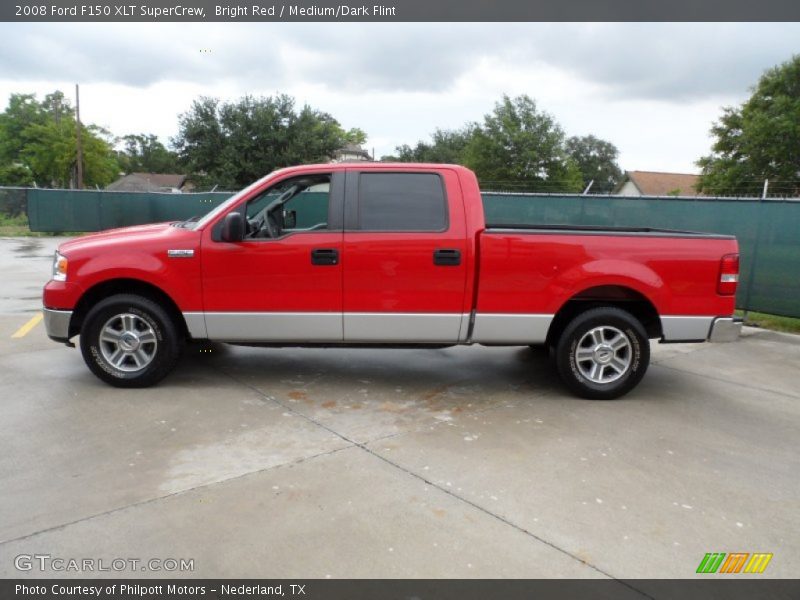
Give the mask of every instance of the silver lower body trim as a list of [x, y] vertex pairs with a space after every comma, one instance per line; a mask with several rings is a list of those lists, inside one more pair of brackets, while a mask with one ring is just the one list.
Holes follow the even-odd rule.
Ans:
[[344, 313], [344, 342], [411, 343], [458, 343], [462, 321], [462, 313]]
[[[240, 312], [183, 312], [190, 334], [193, 338], [235, 342], [259, 342], [432, 343], [539, 344], [545, 342], [554, 314], [510, 314], [476, 313], [471, 340], [466, 338], [470, 315], [457, 313], [334, 313], [287, 312], [283, 313]], [[663, 316], [661, 320], [664, 342], [706, 341], [711, 336], [713, 341], [737, 337], [742, 324], [732, 319], [709, 316]], [[66, 338], [72, 312], [45, 310], [45, 323], [50, 337]]]
[[191, 338], [235, 342], [279, 342], [418, 343], [442, 343], [455, 344], [465, 338], [470, 314], [452, 313], [315, 313], [298, 312], [274, 313], [251, 312], [185, 312], [184, 316]]
[[715, 319], [711, 326], [711, 331], [709, 337], [709, 342], [732, 342], [738, 340], [742, 327], [742, 319], [727, 317]]
[[554, 315], [550, 314], [498, 314], [476, 313], [471, 341], [476, 343], [517, 344], [535, 344], [544, 342]]
[[205, 313], [201, 312], [182, 312], [190, 336], [195, 339], [207, 339], [208, 336], [206, 326]]
[[461, 321], [458, 342], [461, 343], [467, 343], [470, 330], [470, 323], [473, 313], [469, 313], [465, 313], [461, 315]]
[[275, 313], [253, 312], [205, 312], [206, 337], [211, 340], [233, 342], [343, 342], [342, 317], [341, 313]]
[[472, 340], [467, 339], [470, 317], [469, 313], [347, 313], [341, 314], [333, 313], [190, 312], [184, 313], [190, 335], [194, 338], [236, 342], [310, 342], [381, 343], [443, 343], [532, 344], [544, 342], [554, 315], [536, 314], [476, 314]]
[[708, 339], [712, 322], [717, 317], [711, 316], [661, 316], [661, 321], [663, 336], [663, 341], [670, 342], [681, 342], [704, 341]]
[[74, 311], [62, 310], [43, 308], [43, 317], [46, 333], [50, 338], [60, 340], [67, 340], [69, 336], [69, 328], [73, 312]]

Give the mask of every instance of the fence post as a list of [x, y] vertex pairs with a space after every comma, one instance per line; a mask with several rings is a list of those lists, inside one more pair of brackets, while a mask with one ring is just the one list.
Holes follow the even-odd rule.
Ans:
[[746, 321], [749, 311], [750, 298], [752, 290], [753, 282], [755, 278], [755, 270], [756, 258], [758, 251], [761, 234], [762, 215], [764, 202], [767, 196], [768, 190], [769, 180], [765, 179], [761, 197], [758, 204], [758, 212], [756, 234], [753, 247], [753, 254], [750, 265], [749, 274], [745, 296], [745, 305], [742, 319]]

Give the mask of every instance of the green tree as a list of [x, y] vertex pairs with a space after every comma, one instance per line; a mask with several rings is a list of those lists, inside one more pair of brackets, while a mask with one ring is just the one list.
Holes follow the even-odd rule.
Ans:
[[4, 186], [19, 187], [30, 187], [34, 185], [34, 179], [30, 168], [25, 165], [20, 163], [8, 164], [0, 166], [0, 185]]
[[346, 132], [345, 137], [345, 141], [348, 143], [363, 146], [366, 142], [368, 138], [367, 134], [363, 130], [359, 128], [352, 128]]
[[711, 133], [715, 139], [711, 153], [696, 162], [702, 171], [698, 184], [699, 191], [715, 195], [760, 195], [765, 178], [774, 181], [770, 188], [782, 195], [800, 195], [800, 56], [794, 56], [791, 60], [768, 70], [763, 74], [748, 100], [738, 107], [724, 107], [722, 117], [712, 126]]
[[[0, 116], [0, 184], [11, 185], [20, 181], [21, 176], [28, 185], [34, 183], [43, 187], [69, 187], [75, 184], [77, 165], [77, 125], [74, 112], [62, 93], [57, 91], [38, 102], [34, 94], [12, 94], [6, 109]], [[81, 124], [84, 182], [85, 186], [104, 186], [117, 178], [119, 171], [109, 132], [97, 126]]]
[[567, 139], [565, 145], [566, 153], [574, 162], [581, 173], [583, 188], [593, 181], [591, 191], [595, 193], [611, 193], [622, 178], [622, 172], [617, 163], [619, 152], [615, 145], [592, 135], [574, 136]]
[[475, 132], [464, 152], [464, 163], [475, 171], [480, 180], [486, 184], [499, 186], [524, 184], [527, 189], [532, 191], [569, 192], [581, 191], [582, 177], [577, 165], [568, 155], [564, 147], [565, 137], [564, 132], [551, 115], [538, 109], [535, 102], [526, 94], [512, 99], [505, 95], [496, 105], [492, 113], [485, 115], [483, 124]]
[[42, 105], [37, 101], [34, 94], [11, 94], [6, 110], [0, 116], [0, 164], [8, 164], [18, 159], [25, 143], [24, 131], [32, 125], [43, 125], [47, 119], [47, 115]]
[[332, 155], [333, 151], [349, 143], [364, 143], [366, 139], [361, 130], [352, 130], [354, 139], [364, 139], [360, 142], [351, 141], [348, 137], [348, 132], [344, 131], [336, 120], [329, 114], [315, 110], [308, 106], [304, 106], [300, 111], [289, 119], [286, 137], [288, 142], [281, 159], [280, 165], [327, 162]]
[[297, 112], [293, 98], [287, 95], [256, 98], [248, 95], [235, 102], [223, 103], [214, 98], [202, 97], [194, 101], [190, 109], [179, 118], [179, 134], [172, 140], [180, 161], [200, 187], [216, 185], [226, 189], [239, 188], [275, 169], [291, 165], [327, 161], [334, 151], [350, 141], [366, 142], [364, 131], [353, 128], [347, 133], [331, 115], [305, 106]]
[[465, 149], [475, 134], [477, 124], [469, 124], [458, 130], [447, 130], [437, 129], [432, 135], [432, 143], [420, 141], [413, 148], [408, 145], [396, 146], [396, 155], [383, 157], [382, 161], [417, 162], [463, 164]]
[[202, 97], [193, 102], [189, 111], [179, 117], [179, 133], [171, 142], [177, 150], [179, 161], [186, 173], [192, 174], [193, 179], [197, 185], [207, 185], [207, 180], [216, 180], [215, 184], [232, 189], [236, 187], [235, 176], [228, 175], [234, 166], [227, 168], [223, 161], [222, 153], [227, 143], [218, 117], [219, 99]]
[[122, 170], [127, 173], [139, 172], [152, 173], [173, 173], [178, 172], [177, 159], [177, 154], [167, 149], [154, 134], [141, 134], [130, 134], [123, 137], [121, 141], [124, 145], [122, 150], [117, 153], [119, 163]]

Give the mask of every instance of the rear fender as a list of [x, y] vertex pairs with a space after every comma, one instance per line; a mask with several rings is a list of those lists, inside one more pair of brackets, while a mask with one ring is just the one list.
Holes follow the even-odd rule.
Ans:
[[604, 286], [614, 286], [633, 289], [654, 305], [659, 314], [663, 314], [663, 308], [669, 305], [669, 289], [657, 273], [644, 264], [631, 261], [612, 259], [602, 259], [575, 266], [560, 274], [552, 283], [554, 293], [551, 307], [553, 313], [557, 313], [569, 301], [589, 289]]

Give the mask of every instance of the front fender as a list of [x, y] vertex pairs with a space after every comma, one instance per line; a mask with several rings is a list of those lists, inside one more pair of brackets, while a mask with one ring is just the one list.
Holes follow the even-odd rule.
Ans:
[[95, 256], [82, 263], [75, 274], [83, 289], [87, 291], [99, 284], [114, 280], [134, 280], [146, 283], [160, 289], [172, 299], [182, 312], [202, 310], [201, 284], [201, 274], [199, 257], [175, 259], [166, 257], [166, 251], [163, 257], [145, 252], [134, 251], [108, 256]]

